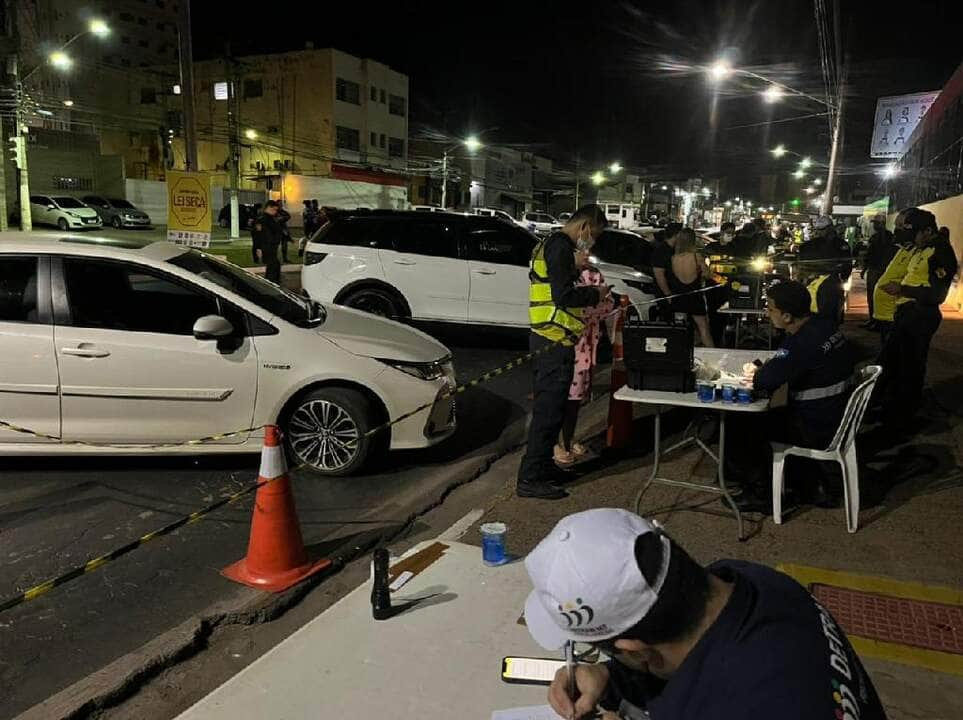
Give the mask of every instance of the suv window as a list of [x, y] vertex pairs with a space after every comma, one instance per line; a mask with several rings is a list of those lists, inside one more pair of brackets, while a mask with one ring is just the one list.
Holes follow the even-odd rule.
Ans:
[[0, 256], [0, 322], [19, 322], [36, 323], [38, 303], [37, 280], [37, 259], [33, 257], [18, 257]]
[[516, 229], [501, 222], [486, 222], [480, 223], [470, 223], [468, 233], [468, 259], [477, 261], [529, 267], [531, 255], [536, 239], [528, 233]]
[[378, 247], [378, 228], [380, 224], [373, 219], [359, 218], [348, 218], [330, 221], [317, 231], [310, 241], [314, 242], [342, 246], [369, 247]]
[[459, 258], [456, 232], [450, 220], [442, 218], [433, 222], [419, 218], [389, 223], [385, 223], [382, 229], [382, 235], [388, 242], [381, 246], [400, 252], [429, 256]]
[[592, 248], [592, 254], [607, 263], [628, 266], [644, 272], [651, 272], [651, 262], [652, 248], [650, 243], [643, 238], [627, 233], [607, 231], [602, 233]]
[[218, 305], [214, 297], [199, 290], [177, 282], [151, 269], [119, 262], [101, 261], [66, 257], [63, 263], [64, 273], [73, 326], [95, 328], [180, 335], [192, 335], [194, 323], [202, 316], [218, 314]]
[[85, 196], [81, 199], [85, 204], [101, 207], [107, 207], [108, 205], [106, 200], [101, 197], [97, 196]]

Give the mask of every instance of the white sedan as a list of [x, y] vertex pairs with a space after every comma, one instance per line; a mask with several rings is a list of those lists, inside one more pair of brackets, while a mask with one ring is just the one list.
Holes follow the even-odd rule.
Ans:
[[[200, 252], [170, 244], [69, 237], [23, 239], [19, 233], [1, 233], [0, 244], [0, 419], [40, 433], [40, 437], [0, 427], [0, 455], [259, 452], [263, 433], [255, 429], [265, 424], [280, 424], [291, 459], [324, 474], [343, 475], [358, 470], [376, 450], [426, 447], [445, 439], [455, 430], [454, 404], [448, 393], [456, 384], [450, 354], [444, 346], [417, 330], [371, 315], [303, 299], [241, 269]], [[423, 405], [425, 409], [369, 438], [366, 432]], [[179, 443], [237, 430], [246, 431], [199, 445]]]

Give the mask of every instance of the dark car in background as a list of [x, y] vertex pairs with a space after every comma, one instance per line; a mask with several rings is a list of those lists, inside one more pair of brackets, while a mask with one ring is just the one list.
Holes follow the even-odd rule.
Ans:
[[[261, 208], [261, 205], [247, 204], [239, 204], [239, 226], [241, 230], [245, 230], [250, 229], [253, 225]], [[230, 227], [231, 215], [230, 203], [221, 208], [218, 217], [218, 225], [222, 228]]]
[[109, 224], [115, 228], [150, 228], [151, 220], [148, 214], [141, 210], [125, 199], [89, 195], [82, 198], [83, 202], [96, 211], [105, 225]]

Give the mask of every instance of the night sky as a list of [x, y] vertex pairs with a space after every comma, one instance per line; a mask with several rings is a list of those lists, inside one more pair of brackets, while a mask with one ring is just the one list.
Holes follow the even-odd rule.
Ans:
[[[724, 52], [735, 67], [745, 67], [822, 98], [823, 92], [812, 0], [754, 2], [679, 0], [675, 2], [586, 2], [581, 5], [537, 2], [493, 2], [481, 3], [395, 2], [327, 3], [314, 5], [276, 0], [270, 4], [280, 21], [275, 32], [263, 33], [264, 17], [223, 12], [223, 5], [194, 2], [195, 53], [198, 59], [224, 53], [223, 38], [230, 38], [235, 54], [301, 49], [306, 41], [375, 59], [410, 75], [412, 134], [422, 127], [459, 136], [497, 125], [488, 137], [494, 142], [526, 145], [564, 162], [579, 155], [583, 164], [599, 166], [617, 160], [630, 167], [666, 167], [676, 178], [692, 174], [732, 175], [734, 191], [741, 181], [756, 188], [755, 176], [774, 167], [765, 149], [780, 142], [819, 161], [828, 159], [829, 129], [825, 117], [751, 128], [732, 127], [821, 111], [813, 102], [792, 100], [768, 107], [758, 98], [760, 83], [730, 78], [718, 92], [694, 66], [705, 65]], [[844, 0], [840, 23], [849, 70], [845, 171], [867, 170], [870, 126], [877, 96], [939, 89], [963, 59], [955, 29], [959, 27], [954, 1], [928, 0], [912, 3], [912, 12], [890, 12], [881, 4]]]

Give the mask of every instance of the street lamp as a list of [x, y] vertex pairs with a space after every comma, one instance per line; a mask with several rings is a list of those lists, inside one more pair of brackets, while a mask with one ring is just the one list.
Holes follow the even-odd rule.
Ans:
[[104, 20], [97, 18], [89, 20], [88, 27], [89, 32], [99, 37], [104, 37], [110, 34], [110, 28]]
[[250, 140], [256, 140], [258, 136], [256, 130], [248, 128], [250, 129], [245, 130], [245, 137]]
[[793, 178], [797, 179], [801, 179], [805, 177], [806, 173], [801, 169], [799, 169], [792, 173]]
[[816, 178], [813, 180], [813, 184], [816, 186], [818, 186], [822, 184], [822, 179], [820, 178]]
[[65, 99], [64, 101], [63, 99], [63, 105], [67, 107], [71, 107], [74, 105], [74, 101], [69, 99]]
[[733, 71], [731, 67], [725, 60], [716, 60], [708, 69], [710, 77], [715, 81], [721, 81]]
[[665, 185], [662, 185], [660, 189], [663, 191], [665, 191], [669, 188]]
[[613, 162], [609, 167], [610, 173], [614, 175], [618, 173], [623, 169], [621, 165], [617, 162]]
[[67, 53], [61, 50], [59, 50], [51, 53], [48, 57], [49, 64], [59, 70], [68, 70], [73, 65], [73, 61]]
[[776, 158], [780, 158], [784, 156], [788, 151], [784, 144], [780, 144], [771, 150], [771, 152]]
[[883, 168], [881, 174], [884, 179], [889, 180], [895, 177], [899, 174], [899, 169], [894, 163], [890, 163]]
[[591, 180], [594, 185], [599, 186], [605, 182], [606, 178], [604, 174], [600, 171], [597, 171], [591, 175]]
[[442, 190], [442, 209], [447, 209], [447, 203], [448, 164], [449, 153], [463, 145], [472, 155], [485, 146], [476, 135], [471, 135], [463, 140], [447, 148], [443, 152], [443, 156], [442, 173], [443, 177]]
[[782, 89], [775, 85], [771, 85], [761, 93], [765, 103], [772, 104], [778, 101], [783, 97], [784, 93]]
[[808, 157], [803, 157], [800, 162], [800, 168], [804, 170], [809, 168], [812, 164], [812, 160]]

